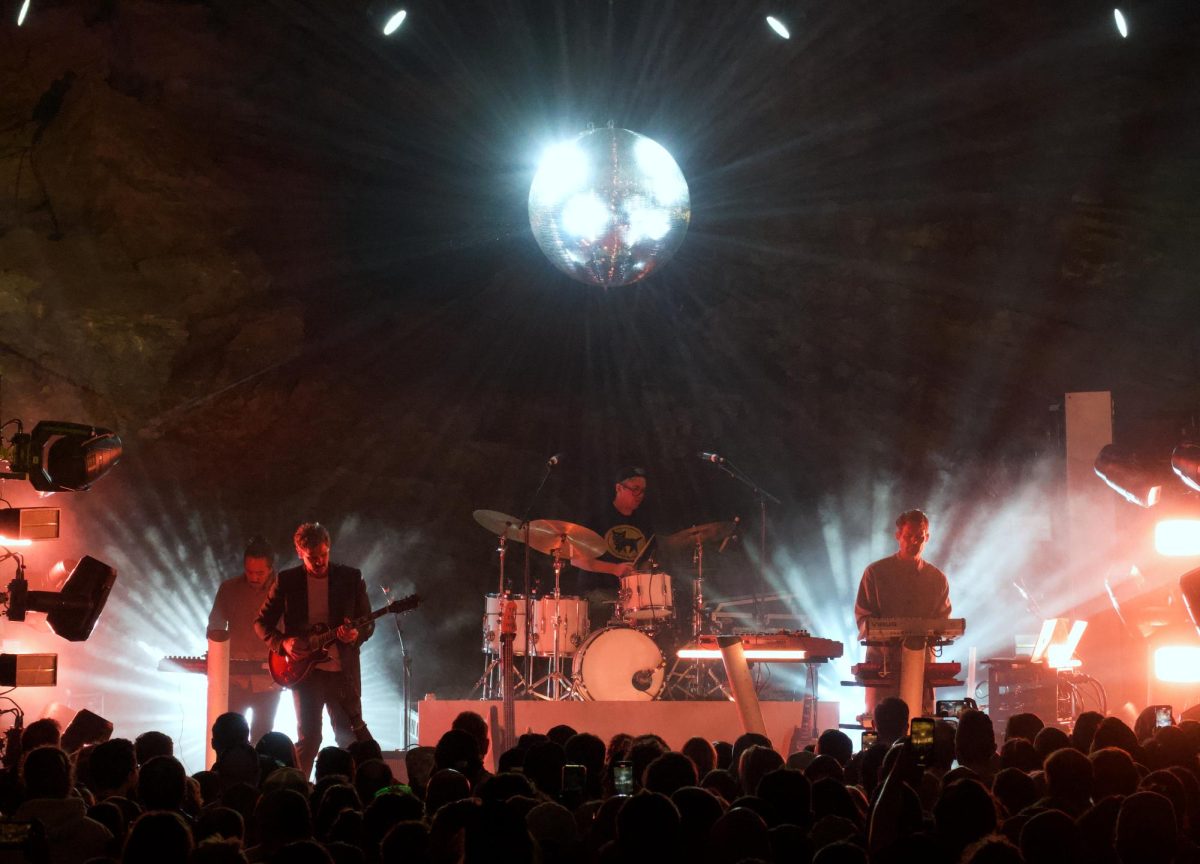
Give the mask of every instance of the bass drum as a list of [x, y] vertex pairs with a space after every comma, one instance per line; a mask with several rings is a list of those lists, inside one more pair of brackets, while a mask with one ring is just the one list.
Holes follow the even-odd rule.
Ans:
[[657, 699], [664, 689], [666, 664], [664, 656], [652, 638], [637, 630], [620, 627], [610, 627], [593, 632], [582, 644], [573, 660], [573, 674], [577, 694], [586, 701], [651, 701]]

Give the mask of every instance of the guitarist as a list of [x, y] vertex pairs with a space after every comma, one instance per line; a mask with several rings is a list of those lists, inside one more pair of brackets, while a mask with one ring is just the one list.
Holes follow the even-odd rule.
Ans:
[[293, 537], [301, 565], [280, 572], [254, 622], [257, 634], [275, 651], [282, 651], [295, 660], [309, 655], [307, 636], [316, 628], [326, 627], [336, 630], [336, 637], [327, 648], [329, 659], [319, 663], [292, 691], [298, 725], [297, 749], [301, 770], [308, 776], [322, 741], [322, 711], [327, 709], [338, 746], [345, 747], [353, 740], [371, 739], [362, 717], [359, 648], [375, 629], [372, 621], [355, 630], [348, 626], [351, 619], [367, 617], [371, 611], [361, 571], [330, 562], [330, 534], [320, 523], [310, 522], [299, 525]]

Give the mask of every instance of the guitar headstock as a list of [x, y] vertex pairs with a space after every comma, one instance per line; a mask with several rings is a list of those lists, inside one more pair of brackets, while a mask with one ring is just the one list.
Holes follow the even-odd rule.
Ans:
[[392, 601], [386, 606], [386, 614], [399, 614], [410, 611], [418, 607], [420, 600], [419, 594], [412, 594], [398, 600]]

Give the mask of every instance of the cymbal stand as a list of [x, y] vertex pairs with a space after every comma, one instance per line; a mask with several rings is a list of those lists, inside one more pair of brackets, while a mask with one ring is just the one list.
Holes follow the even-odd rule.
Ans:
[[[498, 653], [491, 660], [485, 661], [485, 669], [471, 692], [480, 691], [480, 700], [492, 700], [502, 698], [499, 689], [499, 671], [500, 661]], [[505, 532], [498, 535], [499, 578], [498, 593], [503, 610], [503, 603], [511, 599], [511, 593], [506, 582], [505, 569], [507, 531], [514, 524], [505, 522]], [[514, 656], [514, 671], [515, 675], [514, 692], [520, 692], [528, 680], [519, 667]]]
[[[501, 673], [501, 661], [498, 655], [492, 655], [492, 659], [485, 661], [485, 670], [472, 689], [471, 693], [479, 692], [481, 701], [494, 701], [502, 698], [500, 677]], [[514, 656], [513, 670], [514, 674], [514, 694], [527, 690], [525, 677]]]
[[[533, 648], [534, 626], [532, 603], [533, 593], [531, 583], [531, 561], [529, 541], [530, 525], [530, 515], [546, 483], [558, 462], [556, 457], [546, 463], [544, 473], [521, 517], [520, 526], [525, 547], [523, 571], [524, 579], [523, 589], [527, 604], [526, 635], [525, 681], [532, 681], [534, 669], [533, 665], [534, 653]], [[527, 687], [527, 693], [531, 693], [533, 687]]]
[[[567, 537], [563, 535], [560, 543], [554, 550], [554, 571], [553, 614], [550, 619], [553, 630], [552, 645], [549, 667], [546, 675], [528, 687], [528, 692], [537, 697], [552, 701], [564, 700], [574, 696], [574, 685], [570, 678], [562, 673], [562, 659], [560, 642], [561, 622], [561, 594], [560, 587], [562, 570], [565, 563], [563, 549], [571, 549]], [[546, 688], [545, 694], [537, 693], [535, 689], [544, 684]]]
[[[719, 693], [727, 695], [723, 685], [710, 666], [700, 659], [685, 660], [676, 658], [668, 678], [668, 693], [675, 692], [685, 699], [704, 699]], [[703, 572], [703, 541], [696, 539], [692, 558], [697, 572], [693, 580], [693, 592], [691, 638], [690, 644], [697, 645], [704, 629]], [[711, 679], [711, 685], [706, 686], [706, 679]]]

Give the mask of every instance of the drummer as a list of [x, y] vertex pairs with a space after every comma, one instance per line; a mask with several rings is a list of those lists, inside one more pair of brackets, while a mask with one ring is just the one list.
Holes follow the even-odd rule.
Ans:
[[[647, 476], [644, 468], [628, 465], [615, 474], [613, 498], [594, 513], [586, 524], [602, 537], [607, 548], [606, 553], [596, 558], [574, 555], [570, 562], [582, 571], [620, 578], [634, 571], [634, 563], [654, 535], [650, 521], [644, 511], [639, 513], [647, 491]], [[578, 575], [575, 593], [589, 601], [589, 614], [592, 630], [606, 625], [613, 616], [618, 585], [614, 579], [588, 575], [582, 572]]]

